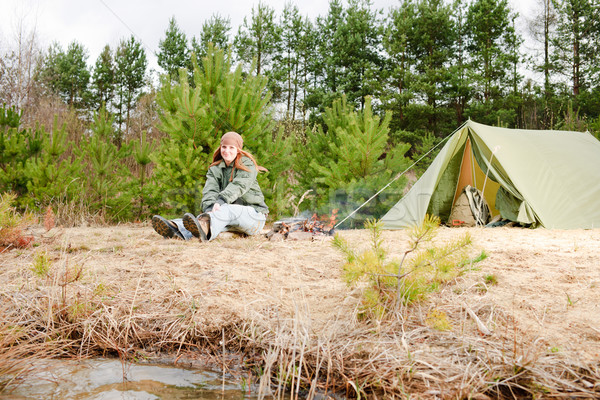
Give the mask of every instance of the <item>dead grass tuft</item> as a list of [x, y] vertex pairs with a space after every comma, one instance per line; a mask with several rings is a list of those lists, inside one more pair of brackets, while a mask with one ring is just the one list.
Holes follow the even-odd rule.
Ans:
[[0, 301], [0, 393], [9, 393], [15, 387], [22, 383], [27, 379], [34, 379], [36, 375], [44, 372], [43, 368], [34, 368], [34, 361], [39, 367], [39, 361], [46, 359], [67, 356], [71, 353], [74, 342], [66, 337], [65, 332], [69, 328], [64, 326], [48, 329], [48, 326], [42, 326], [40, 320], [32, 317], [31, 310], [22, 307], [23, 298], [19, 296], [11, 296], [1, 295]]
[[101, 211], [91, 212], [89, 206], [82, 201], [57, 201], [54, 205], [55, 212], [53, 212], [54, 216], [54, 224], [66, 227], [87, 226], [104, 226], [108, 225], [105, 215]]

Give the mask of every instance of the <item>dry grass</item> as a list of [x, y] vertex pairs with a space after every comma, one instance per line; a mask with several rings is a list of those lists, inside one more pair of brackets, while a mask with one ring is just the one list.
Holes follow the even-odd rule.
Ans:
[[[368, 323], [358, 321], [355, 316], [360, 300], [358, 292], [346, 288], [341, 279], [342, 256], [334, 251], [329, 242], [290, 242], [270, 243], [261, 238], [226, 239], [211, 243], [162, 240], [147, 225], [92, 228], [55, 229], [35, 232], [39, 247], [0, 254], [0, 300], [5, 306], [2, 319], [9, 326], [25, 326], [32, 345], [60, 343], [59, 347], [73, 356], [116, 355], [127, 361], [157, 356], [163, 352], [175, 353], [178, 361], [209, 355], [215, 365], [226, 370], [241, 362], [263, 396], [310, 398], [317, 393], [330, 393], [373, 398], [593, 398], [600, 394], [600, 364], [584, 358], [578, 348], [551, 351], [552, 342], [531, 331], [519, 315], [492, 297], [506, 285], [502, 274], [495, 270], [493, 250], [482, 271], [459, 278], [423, 303], [404, 307], [390, 319]], [[51, 261], [47, 274], [34, 274], [32, 267], [41, 251]], [[407, 240], [387, 232], [384, 237], [392, 252], [400, 253]], [[354, 246], [361, 246], [367, 233], [358, 231], [345, 233]], [[493, 272], [499, 283], [488, 287], [484, 277]], [[439, 329], [434, 320], [446, 317], [450, 329]], [[584, 235], [577, 239], [580, 254], [587, 245]], [[600, 340], [590, 336], [582, 348]]]
[[600, 392], [600, 369], [598, 365], [579, 362], [564, 356], [550, 353], [542, 343], [519, 332], [512, 318], [490, 304], [479, 304], [474, 312], [496, 331], [488, 336], [481, 333], [456, 295], [445, 293], [443, 310], [457, 326], [451, 332], [437, 331], [423, 323], [431, 306], [411, 307], [396, 319], [369, 326], [345, 320], [334, 320], [325, 328], [326, 335], [316, 335], [310, 328], [310, 319], [299, 310], [299, 314], [286, 321], [280, 321], [275, 330], [264, 330], [267, 321], [258, 320], [242, 329], [242, 341], [249, 347], [256, 347], [255, 368], [264, 368], [260, 383], [261, 393], [282, 397], [283, 384], [301, 398], [320, 392], [341, 393], [350, 397], [407, 398], [411, 397], [452, 399], [471, 398], [596, 398]]
[[72, 352], [73, 341], [68, 339], [65, 330], [69, 327], [50, 327], [40, 325], [41, 321], [33, 316], [29, 307], [22, 307], [24, 299], [16, 293], [14, 297], [2, 296], [0, 302], [0, 393], [9, 392], [26, 379], [31, 379], [45, 370], [39, 366], [41, 360], [63, 356], [69, 356]]
[[52, 206], [55, 225], [59, 225], [64, 227], [87, 226], [97, 226], [108, 225], [106, 216], [105, 216], [103, 211], [92, 212], [87, 204], [83, 200], [77, 201], [73, 201], [57, 200]]

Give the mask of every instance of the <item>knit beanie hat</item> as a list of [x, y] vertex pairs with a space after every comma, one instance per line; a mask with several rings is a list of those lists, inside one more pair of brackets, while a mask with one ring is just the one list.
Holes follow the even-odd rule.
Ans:
[[235, 146], [238, 150], [242, 150], [243, 146], [243, 139], [240, 134], [239, 134], [235, 132], [227, 132], [222, 136], [221, 141], [221, 145], [228, 145]]

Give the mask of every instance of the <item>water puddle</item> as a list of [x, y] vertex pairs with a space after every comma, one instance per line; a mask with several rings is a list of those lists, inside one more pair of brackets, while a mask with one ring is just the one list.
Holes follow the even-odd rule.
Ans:
[[[126, 364], [124, 368], [119, 360], [97, 359], [74, 362], [53, 361], [35, 367], [36, 373], [29, 378], [8, 395], [0, 398], [5, 399], [92, 400], [140, 400], [171, 399], [178, 400], [189, 399], [222, 400], [245, 399], [256, 399], [258, 395], [254, 392], [249, 393], [243, 389], [239, 381], [230, 376], [223, 381], [222, 373], [208, 370], [192, 370], [160, 365]], [[127, 379], [124, 383], [124, 372]]]

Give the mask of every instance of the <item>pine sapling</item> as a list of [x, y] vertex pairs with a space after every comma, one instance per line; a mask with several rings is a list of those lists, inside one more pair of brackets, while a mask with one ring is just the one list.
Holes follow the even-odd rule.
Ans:
[[397, 312], [402, 305], [407, 305], [425, 299], [428, 293], [437, 291], [444, 285], [470, 269], [472, 265], [486, 258], [484, 252], [474, 258], [470, 258], [468, 252], [471, 245], [471, 237], [467, 234], [445, 245], [437, 246], [432, 243], [440, 222], [439, 218], [427, 216], [422, 224], [414, 227], [407, 232], [410, 239], [409, 248], [405, 251], [400, 261], [388, 260], [381, 233], [383, 226], [381, 221], [369, 220], [364, 224], [370, 235], [370, 248], [358, 253], [337, 233], [332, 244], [346, 256], [346, 262], [343, 267], [346, 284], [355, 286], [361, 282], [365, 282], [361, 312], [362, 316], [380, 319], [390, 312]]

